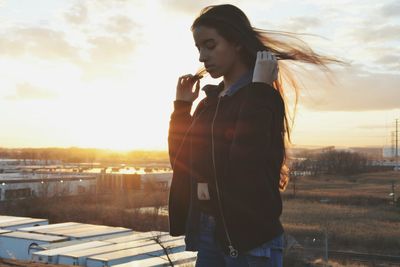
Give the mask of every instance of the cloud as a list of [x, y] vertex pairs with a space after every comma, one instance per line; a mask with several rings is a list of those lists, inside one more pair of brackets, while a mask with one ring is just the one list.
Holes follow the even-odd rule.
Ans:
[[318, 27], [322, 25], [322, 23], [320, 19], [315, 17], [302, 16], [300, 17], [294, 17], [290, 18], [285, 24], [280, 27], [288, 31], [297, 32], [305, 32], [312, 28]]
[[212, 1], [196, 1], [176, 0], [166, 0], [161, 3], [166, 7], [185, 13], [192, 14], [196, 14], [196, 15], [200, 13], [201, 9], [207, 6], [212, 4]]
[[135, 47], [135, 43], [131, 38], [125, 37], [116, 38], [105, 36], [98, 36], [87, 40], [92, 46], [91, 50], [90, 48], [91, 61], [95, 63], [104, 63], [108, 64], [114, 62], [118, 62], [122, 60], [125, 60], [128, 55], [133, 51]]
[[368, 24], [361, 28], [357, 28], [352, 30], [349, 34], [351, 36], [355, 39], [362, 42], [367, 43], [380, 43], [390, 41], [398, 41], [400, 34], [400, 25], [393, 24], [379, 25]]
[[375, 73], [363, 70], [360, 66], [351, 66], [335, 71], [336, 82], [330, 84], [322, 74], [315, 71], [309, 74], [307, 78], [302, 80], [306, 89], [301, 97], [301, 102], [307, 109], [322, 111], [358, 111], [381, 110], [387, 110], [400, 108], [400, 93], [398, 89], [400, 82], [400, 77], [398, 74], [386, 73]]
[[109, 22], [110, 22], [106, 27], [106, 29], [110, 32], [123, 34], [121, 33], [129, 33], [134, 29], [138, 27], [138, 24], [137, 24], [132, 20], [129, 17], [120, 15], [119, 16], [115, 16], [110, 18]]
[[393, 17], [395, 18], [400, 16], [400, 2], [398, 1], [393, 1], [393, 2], [386, 4], [383, 5], [381, 9], [381, 12], [383, 16], [388, 17]]
[[[184, 13], [194, 15], [194, 16], [199, 15], [201, 10], [207, 6], [211, 5], [226, 4], [226, 1], [221, 0], [213, 1], [209, 0], [197, 1], [175, 0], [163, 0], [162, 3], [165, 7]], [[243, 5], [243, 1], [237, 0], [232, 0], [234, 1], [230, 1], [229, 0], [230, 4], [237, 5], [240, 9], [240, 4], [242, 3]], [[260, 1], [254, 1], [252, 2], [257, 2], [257, 4], [261, 4]], [[245, 4], [252, 1], [248, 0]]]
[[356, 126], [356, 128], [362, 129], [365, 130], [380, 130], [387, 127], [387, 125], [385, 124], [364, 124]]
[[14, 95], [6, 96], [5, 99], [10, 100], [40, 100], [53, 99], [57, 97], [57, 94], [48, 90], [38, 87], [34, 86], [30, 83], [24, 82], [25, 83], [20, 83], [16, 85], [16, 90]]
[[82, 3], [80, 3], [70, 7], [70, 9], [64, 14], [64, 18], [65, 18], [67, 22], [74, 24], [81, 24], [87, 21], [88, 15], [88, 10], [86, 6]]
[[114, 32], [111, 34], [107, 32], [103, 34], [97, 33], [97, 35], [93, 34], [82, 35], [82, 41], [86, 46], [75, 46], [71, 44], [63, 32], [41, 27], [10, 28], [2, 35], [0, 35], [0, 56], [4, 56], [19, 60], [23, 60], [24, 56], [32, 57], [54, 63], [58, 60], [67, 61], [82, 69], [85, 75], [92, 77], [96, 74], [96, 69], [104, 69], [100, 74], [109, 73], [115, 73], [111, 70], [114, 68], [113, 64], [120, 63], [126, 60], [134, 50], [142, 35], [138, 33], [135, 40], [127, 36], [123, 36], [117, 32], [129, 31], [134, 28], [134, 23], [122, 17], [114, 17], [111, 24], [114, 28]]
[[77, 49], [66, 41], [63, 33], [50, 29], [38, 27], [27, 27], [25, 28], [14, 28], [10, 29], [0, 37], [0, 55], [14, 57], [26, 55], [33, 55], [42, 59], [68, 59], [74, 61], [78, 59]]
[[135, 51], [136, 43], [130, 38], [121, 36], [117, 38], [115, 38], [108, 36], [98, 36], [88, 40], [88, 42], [92, 47], [88, 50], [89, 56], [88, 60], [81, 62], [80, 66], [83, 70], [83, 79], [87, 80], [96, 79], [100, 76], [105, 76], [109, 77], [114, 76], [124, 75], [120, 67], [127, 63], [131, 53]]
[[385, 54], [387, 55], [380, 56], [375, 62], [380, 65], [384, 65], [390, 67], [397, 67], [399, 71], [400, 69], [400, 56], [395, 54]]

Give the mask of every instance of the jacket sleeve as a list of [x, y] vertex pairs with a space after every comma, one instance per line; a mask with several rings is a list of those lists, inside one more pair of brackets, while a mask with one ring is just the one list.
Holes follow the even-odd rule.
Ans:
[[174, 101], [174, 110], [171, 116], [168, 137], [169, 154], [171, 165], [173, 169], [173, 175], [170, 190], [168, 203], [169, 213], [169, 231], [172, 236], [184, 235], [186, 222], [189, 207], [190, 199], [190, 168], [188, 160], [190, 152], [187, 140], [190, 138], [184, 140], [192, 121], [192, 117], [190, 114], [192, 103], [184, 101]]
[[184, 148], [184, 141], [187, 131], [190, 126], [192, 121], [192, 117], [190, 114], [192, 103], [187, 101], [175, 100], [174, 103], [174, 110], [171, 116], [169, 125], [168, 140], [169, 156], [171, 165], [174, 170], [176, 164], [183, 165], [179, 162], [177, 157], [182, 158], [182, 154], [183, 155], [188, 153], [186, 145]]

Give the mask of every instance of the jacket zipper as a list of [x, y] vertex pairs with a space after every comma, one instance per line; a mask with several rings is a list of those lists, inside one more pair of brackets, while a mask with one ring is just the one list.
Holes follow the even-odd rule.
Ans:
[[218, 201], [218, 204], [221, 216], [225, 233], [229, 243], [229, 246], [230, 256], [234, 258], [238, 257], [238, 250], [233, 247], [231, 240], [226, 224], [222, 208], [221, 200], [220, 199], [219, 188], [217, 180], [217, 176], [215, 160], [214, 138], [214, 124], [218, 111], [220, 101], [221, 97], [218, 97], [218, 100], [215, 113], [212, 121], [211, 128], [211, 133], [212, 157], [214, 176]]

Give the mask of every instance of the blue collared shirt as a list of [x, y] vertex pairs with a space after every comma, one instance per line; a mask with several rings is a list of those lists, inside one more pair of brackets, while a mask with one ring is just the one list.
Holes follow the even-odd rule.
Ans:
[[226, 92], [225, 95], [231, 96], [234, 94], [241, 88], [252, 82], [253, 74], [253, 70], [251, 70], [249, 71], [238, 79], [235, 83], [230, 86]]

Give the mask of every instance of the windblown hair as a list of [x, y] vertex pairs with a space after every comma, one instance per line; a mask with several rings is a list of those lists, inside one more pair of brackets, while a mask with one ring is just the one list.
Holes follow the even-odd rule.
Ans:
[[[287, 158], [286, 151], [286, 140], [291, 143], [290, 133], [294, 123], [294, 119], [297, 107], [299, 90], [298, 83], [293, 74], [290, 67], [294, 63], [306, 63], [315, 65], [325, 71], [329, 71], [327, 64], [332, 63], [344, 63], [337, 59], [315, 53], [311, 48], [294, 33], [278, 31], [269, 31], [253, 27], [244, 12], [235, 6], [227, 3], [222, 5], [214, 5], [204, 8], [191, 26], [191, 30], [199, 26], [203, 26], [215, 29], [219, 34], [228, 41], [241, 46], [240, 55], [243, 62], [247, 65], [249, 69], [253, 69], [256, 61], [257, 52], [265, 50], [273, 53], [277, 57], [279, 69], [278, 79], [273, 83], [273, 87], [278, 90], [285, 102], [284, 121], [284, 128], [282, 132], [284, 142], [283, 151], [284, 158], [282, 163], [279, 187], [281, 191], [285, 190], [289, 181], [289, 170], [285, 162]], [[291, 117], [289, 112], [285, 94], [284, 82], [295, 91], [295, 98], [293, 112]], [[206, 74], [206, 70], [202, 67], [197, 73], [197, 75], [202, 75]], [[291, 64], [285, 64], [282, 60], [288, 60]], [[289, 126], [288, 114], [290, 119], [291, 123]]]

